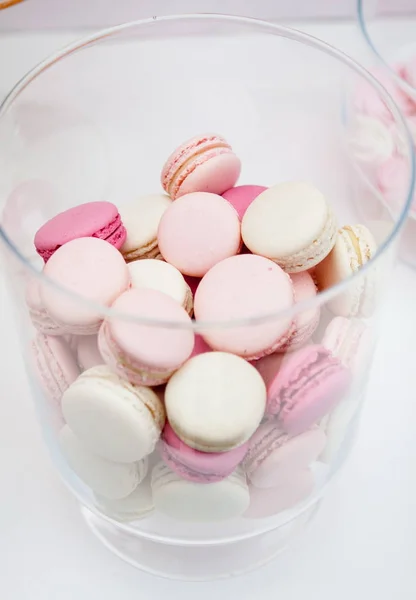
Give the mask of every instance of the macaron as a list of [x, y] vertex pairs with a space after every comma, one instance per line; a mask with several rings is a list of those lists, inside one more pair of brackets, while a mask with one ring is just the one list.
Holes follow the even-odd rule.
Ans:
[[268, 518], [290, 509], [296, 506], [301, 502], [306, 500], [313, 492], [315, 485], [315, 480], [313, 474], [310, 469], [306, 469], [297, 471], [291, 475], [290, 479], [275, 487], [266, 489], [262, 489], [252, 486], [249, 487], [250, 499], [250, 504], [243, 516], [248, 519]]
[[248, 450], [243, 463], [244, 468], [248, 478], [254, 486], [261, 488], [275, 487], [290, 479], [291, 474], [299, 470], [307, 469], [319, 456], [325, 447], [326, 437], [323, 431], [319, 427], [314, 427], [298, 435], [292, 436], [284, 432], [274, 423], [267, 423], [260, 426], [250, 440]]
[[[294, 295], [292, 283], [289, 276], [275, 263], [264, 257], [248, 254], [228, 258], [215, 265], [201, 280], [194, 298], [194, 312], [196, 320], [201, 322], [201, 334], [209, 345], [216, 350], [231, 352], [247, 359], [255, 359], [273, 352], [286, 343], [292, 333], [292, 317], [278, 314], [291, 309], [294, 303]], [[220, 325], [204, 328], [203, 322], [216, 322]], [[247, 323], [233, 326], [220, 326], [243, 320]], [[252, 323], [253, 319], [263, 317], [263, 321]]]
[[85, 237], [92, 237], [107, 241], [117, 249], [121, 248], [126, 238], [126, 230], [123, 224], [117, 207], [109, 202], [100, 201], [83, 204], [73, 207], [57, 215], [45, 223], [37, 232], [34, 239], [36, 250], [46, 263], [57, 249], [72, 240]]
[[[85, 237], [70, 241], [58, 248], [44, 266], [43, 273], [47, 279], [42, 282], [40, 290], [41, 301], [50, 317], [68, 333], [87, 335], [97, 333], [103, 318], [99, 306], [105, 306], [110, 306], [118, 296], [130, 286], [130, 274], [122, 256], [115, 247], [103, 240], [91, 237]], [[57, 289], [46, 280], [48, 279], [62, 287], [64, 291]], [[99, 305], [90, 307], [90, 302]], [[74, 299], [71, 294], [78, 295]], [[65, 293], [66, 289], [70, 294]]]
[[222, 260], [238, 253], [241, 245], [240, 222], [236, 211], [225, 199], [218, 195], [205, 192], [196, 192], [183, 196], [173, 203], [161, 218], [158, 231], [158, 243], [160, 251], [164, 259], [176, 267], [183, 274], [196, 277], [201, 277], [206, 274], [209, 269]]
[[25, 296], [26, 303], [31, 321], [37, 331], [46, 335], [59, 336], [63, 335], [66, 331], [65, 327], [56, 323], [48, 313], [41, 298], [41, 283], [39, 279], [35, 278], [31, 278], [28, 282], [26, 287]]
[[[414, 88], [416, 89], [416, 54], [409, 59], [409, 60], [405, 62], [402, 68], [402, 75], [406, 82]], [[416, 106], [413, 108], [416, 113]], [[416, 100], [414, 103], [416, 105]]]
[[168, 158], [161, 173], [161, 182], [165, 191], [174, 199], [189, 193], [198, 192], [209, 192], [217, 194], [221, 194], [235, 185], [240, 174], [241, 168], [241, 163], [229, 144], [223, 137], [216, 134], [209, 133], [196, 136], [188, 140], [177, 148]]
[[305, 347], [293, 353], [288, 354], [282, 362], [279, 369], [267, 387], [267, 403], [266, 414], [270, 417], [275, 417], [277, 423], [281, 429], [290, 434], [296, 435], [305, 431], [318, 422], [327, 414], [345, 397], [351, 382], [351, 375], [347, 368], [325, 348], [321, 345], [314, 345]]
[[[289, 338], [283, 347], [279, 348], [279, 352], [294, 350], [302, 346], [311, 338], [319, 323], [320, 317], [320, 307], [318, 306], [296, 314], [293, 321], [293, 330]], [[306, 301], [315, 297], [317, 293], [316, 286], [312, 277], [309, 272], [304, 271], [299, 273], [295, 273], [290, 276], [293, 288], [295, 304]]]
[[[382, 98], [381, 94], [367, 81], [362, 80], [356, 88], [353, 95], [353, 108], [358, 112], [378, 119], [386, 123], [392, 122], [394, 119], [392, 112]], [[412, 101], [387, 73], [383, 69], [373, 68], [371, 72], [387, 91], [391, 96], [401, 111], [406, 115], [413, 113]]]
[[[328, 289], [345, 279], [357, 274], [361, 268], [375, 255], [377, 248], [373, 235], [364, 225], [345, 226], [338, 230], [335, 246], [331, 252], [315, 269], [315, 277], [319, 291]], [[328, 306], [335, 315], [347, 317], [359, 316], [364, 317], [370, 317], [374, 310], [375, 290], [377, 275], [373, 268], [371, 273], [361, 277], [357, 277], [355, 281], [351, 281], [346, 291], [334, 297], [328, 302]]]
[[248, 449], [248, 442], [228, 452], [216, 453], [201, 452], [190, 447], [183, 442], [176, 434], [170, 425], [167, 422], [162, 434], [161, 455], [164, 462], [176, 473], [184, 479], [198, 483], [211, 483], [223, 480], [232, 473], [243, 459]]
[[255, 185], [243, 185], [231, 188], [223, 193], [222, 197], [226, 199], [236, 210], [241, 221], [247, 209], [256, 197], [267, 189], [267, 187]]
[[334, 317], [325, 330], [322, 340], [322, 345], [326, 348], [348, 368], [354, 376], [355, 385], [359, 380], [360, 384], [368, 372], [372, 356], [373, 342], [371, 329], [362, 322], [356, 319], [347, 319], [343, 317]]
[[116, 500], [129, 496], [146, 476], [148, 466], [147, 459], [132, 463], [123, 464], [106, 460], [92, 453], [77, 437], [66, 424], [59, 433], [59, 442], [62, 453], [68, 465], [81, 481], [95, 492], [108, 499]]
[[136, 488], [132, 493], [125, 497], [120, 499], [109, 499], [96, 493], [95, 496], [97, 506], [100, 511], [114, 520], [121, 522], [132, 522], [140, 520], [150, 516], [154, 511], [154, 507], [151, 486], [151, 472], [150, 470], [145, 478]]
[[321, 262], [329, 253], [335, 244], [336, 234], [336, 226], [334, 214], [324, 195], [311, 184], [299, 182], [286, 182], [274, 186], [261, 193], [248, 207], [242, 221], [242, 237], [245, 244], [251, 252], [272, 259], [288, 273], [295, 273], [307, 270]]
[[165, 404], [168, 420], [176, 435], [187, 445], [202, 452], [225, 452], [242, 445], [251, 437], [263, 418], [266, 401], [266, 387], [261, 377], [254, 367], [240, 357], [222, 352], [209, 352], [193, 357], [170, 378], [165, 391]]
[[52, 399], [57, 406], [60, 406], [62, 397], [64, 393], [77, 378], [80, 373], [76, 360], [68, 344], [62, 337], [50, 336], [44, 334], [38, 333], [32, 342], [32, 351], [37, 374], [42, 388], [50, 399]]
[[78, 364], [81, 370], [84, 371], [96, 366], [104, 364], [104, 360], [99, 352], [97, 335], [93, 335], [89, 336], [76, 336], [75, 346], [75, 350]]
[[[112, 306], [115, 312], [125, 318], [110, 317], [105, 320], [99, 332], [99, 350], [105, 361], [119, 376], [139, 385], [159, 385], [165, 383], [169, 378], [191, 355], [194, 345], [194, 336], [189, 315], [183, 307], [170, 296], [153, 289], [142, 288], [130, 290], [119, 296]], [[157, 321], [174, 323], [175, 327], [157, 325]]]
[[395, 140], [391, 128], [378, 119], [373, 117], [362, 114], [358, 114], [355, 118], [353, 125], [347, 136], [347, 140], [349, 148], [354, 158], [361, 162], [373, 166], [379, 165], [392, 156], [395, 150]]
[[166, 294], [171, 297], [184, 307], [188, 314], [191, 314], [193, 310], [193, 296], [189, 286], [180, 271], [170, 264], [161, 260], [149, 259], [143, 259], [134, 261], [129, 263], [129, 267], [132, 288], [147, 288], [157, 290]]
[[97, 366], [86, 371], [67, 389], [62, 398], [62, 409], [66, 422], [85, 447], [95, 454], [107, 460], [123, 463], [131, 463], [139, 460], [153, 452], [165, 422], [165, 411], [160, 399], [151, 389], [143, 386], [135, 386], [120, 378], [106, 366]]
[[126, 262], [134, 261], [138, 259], [142, 259], [159, 258], [160, 253], [157, 242], [157, 231], [162, 216], [169, 207], [171, 203], [169, 196], [162, 194], [139, 196], [134, 202], [120, 207], [120, 213], [127, 232], [127, 236], [121, 250]]
[[244, 472], [240, 467], [228, 477], [218, 482], [203, 485], [183, 479], [162, 462], [153, 469], [152, 476], [152, 484], [153, 498], [156, 509], [162, 513], [178, 521], [189, 522], [216, 522], [235, 518], [241, 515], [247, 510], [250, 500], [249, 492]]

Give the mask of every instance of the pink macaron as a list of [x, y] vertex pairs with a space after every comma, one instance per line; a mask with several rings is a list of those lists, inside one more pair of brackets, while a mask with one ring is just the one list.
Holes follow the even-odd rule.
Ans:
[[[99, 332], [98, 340], [99, 350], [105, 361], [118, 375], [134, 384], [153, 386], [166, 383], [170, 377], [190, 356], [194, 347], [194, 334], [191, 328], [191, 320], [185, 309], [171, 297], [159, 291], [148, 288], [131, 289], [119, 296], [112, 306], [113, 310], [126, 318], [109, 317], [105, 320]], [[174, 323], [176, 327], [157, 326], [157, 321]]]
[[37, 232], [34, 239], [36, 250], [46, 263], [58, 248], [72, 240], [85, 237], [93, 237], [107, 241], [117, 249], [121, 248], [126, 238], [126, 230], [122, 223], [117, 207], [111, 203], [103, 201], [99, 202], [92, 202], [73, 207], [57, 215], [45, 223]]
[[[199, 332], [213, 349], [236, 354], [250, 360], [272, 353], [286, 342], [292, 332], [292, 318], [285, 315], [273, 318], [273, 316], [292, 307], [294, 301], [292, 284], [289, 276], [273, 261], [256, 255], [245, 254], [235, 256], [224, 260], [213, 267], [200, 282], [194, 300], [194, 312], [197, 321], [215, 322], [225, 324], [240, 320], [246, 323], [225, 327], [220, 325], [204, 328]], [[251, 323], [251, 318], [265, 318], [258, 323]]]
[[344, 397], [348, 390], [351, 383], [351, 375], [348, 369], [322, 345], [308, 346], [286, 356], [275, 376], [268, 385], [266, 415], [277, 418], [277, 423], [285, 432], [295, 435], [305, 431], [318, 422], [336, 406]]
[[310, 469], [303, 469], [293, 473], [290, 478], [276, 487], [265, 489], [258, 488], [254, 486], [249, 486], [250, 494], [250, 504], [243, 516], [249, 519], [268, 518], [294, 507], [301, 502], [306, 500], [313, 492], [315, 485], [315, 480], [313, 474]]
[[[354, 106], [357, 112], [379, 119], [385, 123], [389, 123], [393, 121], [393, 114], [385, 103], [378, 91], [371, 85], [365, 81], [361, 81], [354, 92], [353, 101]], [[370, 71], [386, 89], [392, 97], [402, 112], [406, 115], [411, 114], [414, 110], [414, 105], [411, 100], [386, 72], [379, 68], [375, 68]]]
[[182, 274], [198, 277], [202, 277], [211, 268], [223, 259], [237, 254], [241, 246], [240, 221], [236, 212], [230, 204], [219, 195], [205, 192], [196, 192], [181, 197], [170, 206], [163, 215], [160, 221], [158, 231], [158, 245], [163, 258], [178, 269]]
[[58, 427], [63, 425], [64, 421], [61, 409], [61, 400], [64, 393], [80, 374], [80, 371], [73, 353], [64, 338], [55, 336], [50, 336], [38, 333], [32, 343], [32, 353], [34, 361], [35, 373], [40, 385], [46, 396], [52, 402], [49, 406], [53, 420]]
[[82, 372], [96, 366], [104, 364], [104, 360], [99, 352], [98, 343], [98, 335], [92, 335], [90, 336], [77, 336], [74, 342], [77, 361]]
[[[378, 168], [376, 176], [377, 180], [377, 186], [383, 195], [390, 209], [401, 210], [404, 201], [406, 197], [406, 193], [409, 182], [410, 172], [410, 166], [408, 161], [403, 157], [397, 155], [392, 157], [387, 160]], [[416, 192], [413, 197], [413, 205], [411, 211], [414, 212], [416, 208]]]
[[172, 199], [194, 192], [208, 192], [220, 194], [234, 186], [239, 176], [241, 169], [241, 163], [229, 144], [223, 137], [216, 134], [202, 134], [187, 141], [177, 148], [166, 161], [161, 174], [161, 182], [164, 189]]
[[[285, 345], [278, 350], [282, 351], [291, 351], [301, 347], [309, 340], [315, 331], [319, 323], [320, 317], [320, 307], [314, 307], [299, 313], [294, 318], [294, 325], [293, 332]], [[295, 273], [290, 275], [293, 287], [295, 303], [300, 303], [313, 298], [317, 295], [317, 288], [311, 275], [307, 270], [299, 273]]]
[[26, 303], [31, 321], [35, 328], [41, 333], [52, 336], [59, 336], [65, 334], [66, 332], [65, 326], [60, 325], [54, 321], [47, 311], [41, 298], [41, 284], [39, 279], [35, 278], [31, 278], [28, 282], [26, 287], [25, 296]]
[[161, 454], [164, 461], [171, 469], [184, 479], [198, 483], [212, 483], [223, 480], [231, 474], [243, 459], [248, 449], [248, 443], [243, 444], [238, 447], [227, 452], [219, 453], [207, 453], [196, 450], [186, 445], [176, 434], [167, 422], [163, 431], [162, 437]]
[[[58, 248], [44, 266], [43, 271], [44, 276], [40, 289], [40, 295], [42, 303], [50, 317], [68, 333], [79, 335], [90, 335], [97, 333], [103, 319], [102, 307], [109, 307], [119, 295], [125, 291], [130, 285], [130, 272], [121, 254], [115, 247], [103, 240], [92, 237], [85, 237], [71, 240]], [[60, 287], [55, 287], [52, 282]]]
[[268, 188], [256, 185], [243, 185], [231, 188], [223, 193], [222, 197], [226, 199], [236, 210], [241, 221], [247, 209], [256, 197]]
[[274, 487], [286, 481], [294, 471], [308, 468], [319, 456], [325, 447], [326, 437], [324, 432], [318, 427], [314, 427], [298, 435], [294, 436], [284, 432], [274, 423], [267, 423], [260, 426], [250, 440], [249, 448], [244, 460], [243, 466], [249, 479], [255, 487], [264, 488]]

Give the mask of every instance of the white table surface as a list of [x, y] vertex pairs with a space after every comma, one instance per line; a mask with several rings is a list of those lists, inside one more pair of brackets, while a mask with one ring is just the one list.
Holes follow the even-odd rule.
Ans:
[[[37, 427], [21, 360], [17, 338], [11, 317], [10, 300], [0, 279], [0, 327], [3, 343], [2, 360], [0, 364], [1, 397], [0, 410], [0, 597], [9, 600], [157, 600], [165, 595], [183, 600], [217, 598], [300, 600], [305, 597], [322, 600], [343, 600], [372, 598], [409, 600], [416, 597], [416, 418], [414, 389], [414, 340], [416, 320], [416, 273], [400, 264], [394, 275], [386, 304], [382, 338], [377, 353], [357, 444], [342, 474], [328, 494], [316, 519], [303, 537], [276, 561], [255, 572], [237, 579], [201, 584], [174, 582], [155, 578], [135, 570], [112, 555], [90, 534], [80, 516], [76, 502], [68, 493], [52, 468]], [[2, 35], [0, 39], [0, 96], [26, 71], [49, 53], [79, 36], [73, 32]], [[316, 23], [297, 26], [336, 45], [359, 58], [363, 50], [357, 30], [352, 23]]]

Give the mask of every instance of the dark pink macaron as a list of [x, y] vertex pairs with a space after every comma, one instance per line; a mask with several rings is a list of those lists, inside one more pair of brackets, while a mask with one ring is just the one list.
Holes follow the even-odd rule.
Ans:
[[73, 207], [57, 215], [45, 223], [37, 232], [34, 239], [36, 250], [46, 263], [56, 250], [68, 242], [82, 237], [95, 237], [106, 241], [119, 250], [126, 239], [126, 230], [121, 221], [120, 215], [116, 206], [110, 202], [100, 201], [88, 203]]
[[247, 209], [257, 196], [264, 191], [268, 189], [267, 187], [255, 185], [241, 185], [229, 189], [222, 194], [222, 197], [226, 199], [236, 210], [241, 221]]

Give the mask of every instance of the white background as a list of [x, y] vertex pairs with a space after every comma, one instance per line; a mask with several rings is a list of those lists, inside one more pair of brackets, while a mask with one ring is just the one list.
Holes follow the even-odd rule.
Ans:
[[[89, 532], [80, 517], [76, 503], [63, 486], [54, 471], [44, 448], [36, 425], [4, 285], [0, 285], [0, 329], [2, 336], [0, 423], [0, 597], [9, 600], [155, 600], [167, 596], [184, 600], [229, 599], [254, 600], [300, 600], [306, 597], [319, 600], [342, 600], [376, 598], [380, 600], [408, 600], [416, 598], [416, 432], [415, 377], [416, 273], [401, 265], [392, 279], [386, 306], [382, 339], [377, 354], [357, 445], [343, 473], [328, 495], [317, 518], [305, 535], [278, 560], [251, 574], [236, 579], [204, 584], [188, 584], [157, 579], [134, 570], [109, 553]], [[0, 36], [0, 94], [5, 91], [30, 67], [47, 54], [75, 37], [74, 32]], [[359, 56], [362, 50], [354, 24], [318, 24], [299, 26]]]

